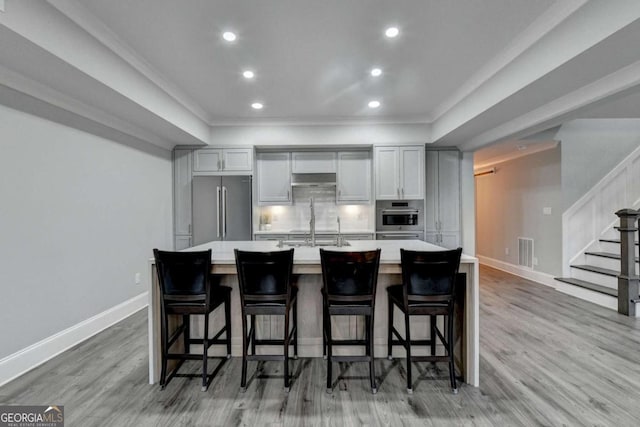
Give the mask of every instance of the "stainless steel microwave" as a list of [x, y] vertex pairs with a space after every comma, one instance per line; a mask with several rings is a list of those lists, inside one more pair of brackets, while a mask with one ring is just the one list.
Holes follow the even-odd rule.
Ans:
[[422, 231], [424, 227], [423, 222], [423, 200], [410, 200], [386, 201], [376, 201], [376, 232], [395, 231]]

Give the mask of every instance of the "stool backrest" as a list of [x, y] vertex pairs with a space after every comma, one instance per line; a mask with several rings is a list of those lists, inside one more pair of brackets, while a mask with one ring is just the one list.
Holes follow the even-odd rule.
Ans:
[[241, 298], [244, 306], [244, 301], [262, 301], [290, 299], [291, 295], [291, 279], [293, 262], [294, 248], [285, 251], [263, 252], [252, 252], [235, 249], [236, 264]]
[[162, 251], [154, 249], [155, 262], [161, 294], [164, 299], [175, 297], [199, 297], [205, 298], [210, 290], [209, 283], [210, 279], [212, 250], [193, 252], [176, 252]]
[[375, 300], [380, 257], [380, 249], [369, 251], [355, 252], [329, 251], [321, 248], [320, 254], [323, 276], [323, 285], [324, 291], [330, 301], [360, 301]]
[[452, 302], [455, 296], [455, 288], [456, 278], [459, 268], [462, 248], [452, 250], [440, 251], [412, 251], [401, 249], [401, 261], [404, 289], [405, 305], [410, 301], [433, 301]]

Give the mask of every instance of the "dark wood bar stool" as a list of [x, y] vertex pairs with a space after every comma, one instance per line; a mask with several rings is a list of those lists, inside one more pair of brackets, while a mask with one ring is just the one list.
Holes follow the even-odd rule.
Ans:
[[[407, 391], [412, 394], [412, 382], [411, 365], [412, 361], [448, 362], [451, 386], [453, 393], [457, 394], [453, 347], [453, 329], [454, 307], [456, 282], [462, 249], [458, 248], [454, 250], [429, 252], [409, 251], [401, 249], [402, 285], [394, 285], [387, 288], [388, 296], [388, 358], [392, 360], [392, 346], [401, 345], [405, 348], [407, 357]], [[410, 325], [410, 319], [412, 315], [430, 316], [430, 338], [426, 340], [411, 340]], [[393, 309], [395, 305], [404, 313], [405, 329], [405, 338], [403, 339], [393, 325]], [[411, 345], [429, 345], [430, 351], [430, 356], [411, 356]], [[445, 348], [446, 356], [436, 356], [436, 337], [440, 339]], [[444, 316], [446, 324], [446, 338], [437, 326], [437, 316]], [[394, 334], [398, 339], [393, 339]]]
[[[297, 332], [297, 288], [291, 284], [294, 249], [272, 252], [252, 252], [242, 251], [235, 249], [235, 254], [240, 293], [241, 298], [243, 342], [243, 352], [241, 386], [242, 391], [246, 391], [247, 362], [251, 360], [272, 361], [284, 361], [284, 387], [287, 393], [290, 388], [289, 365], [289, 346], [293, 344], [294, 352], [294, 358], [297, 358], [298, 345]], [[284, 339], [256, 339], [255, 319], [256, 315], [279, 315], [284, 316]], [[284, 351], [282, 355], [256, 355], [256, 345], [283, 345]], [[251, 317], [251, 327], [247, 334], [247, 316]], [[250, 343], [252, 348], [251, 355], [247, 354]], [[293, 320], [289, 321], [292, 314]]]
[[[213, 376], [207, 374], [208, 349], [211, 345], [220, 344], [226, 345], [227, 359], [231, 357], [230, 287], [214, 285], [210, 283], [211, 262], [211, 250], [198, 252], [170, 252], [154, 249], [155, 264], [160, 287], [161, 309], [161, 331], [162, 365], [160, 384], [163, 389], [174, 376], [187, 377], [202, 377], [202, 391], [206, 391]], [[209, 316], [220, 304], [224, 304], [225, 314], [225, 324], [213, 337], [209, 339]], [[178, 370], [185, 360], [197, 360], [202, 359], [202, 375], [178, 374]], [[204, 334], [202, 339], [191, 338], [190, 315], [204, 315]], [[170, 334], [169, 329], [169, 315], [182, 315], [182, 324]], [[173, 353], [169, 351], [178, 338], [183, 335], [184, 353]], [[190, 353], [191, 344], [203, 344], [203, 354]], [[167, 370], [168, 360], [178, 360], [178, 363], [167, 379]], [[224, 333], [226, 338], [219, 339]]]
[[[369, 362], [370, 368], [370, 380], [372, 393], [377, 393], [374, 361], [373, 332], [376, 290], [380, 256], [380, 249], [362, 252], [349, 252], [327, 251], [320, 248], [320, 254], [323, 277], [323, 353], [327, 355], [327, 393], [332, 392], [332, 362], [346, 361], [351, 362]], [[333, 340], [332, 335], [331, 317], [341, 315], [362, 315], [365, 319], [365, 339]], [[365, 347], [365, 356], [343, 356], [333, 355], [332, 349], [333, 345], [352, 345]]]

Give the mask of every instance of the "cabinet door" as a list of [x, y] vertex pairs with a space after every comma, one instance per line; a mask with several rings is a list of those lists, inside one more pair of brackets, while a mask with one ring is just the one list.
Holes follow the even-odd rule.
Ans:
[[258, 190], [258, 196], [259, 204], [264, 205], [291, 204], [291, 176], [290, 153], [285, 153], [259, 153], [257, 160]]
[[354, 152], [338, 152], [337, 187], [336, 202], [340, 204], [359, 203], [369, 203], [371, 198], [371, 156], [369, 151], [358, 151]]
[[424, 147], [420, 146], [414, 147], [400, 147], [401, 164], [400, 169], [400, 193], [402, 199], [424, 199], [424, 160], [425, 156], [424, 151]]
[[425, 235], [425, 241], [432, 244], [436, 245], [440, 245], [440, 236], [438, 233], [432, 232], [427, 232]]
[[218, 172], [222, 170], [222, 150], [218, 149], [199, 149], [194, 151], [194, 159], [193, 172]]
[[[438, 230], [438, 211], [439, 207], [438, 202], [438, 151], [426, 151], [426, 167], [425, 167], [426, 183], [425, 201], [426, 207], [424, 218], [427, 233], [435, 234]], [[435, 241], [431, 241], [427, 236], [427, 241], [431, 243], [436, 243]]]
[[192, 246], [192, 243], [191, 236], [175, 236], [175, 249], [176, 251], [188, 248]]
[[248, 172], [252, 171], [253, 165], [253, 149], [249, 148], [241, 148], [237, 149], [223, 149], [223, 161], [222, 166], [224, 171], [244, 171]]
[[292, 160], [292, 173], [336, 173], [336, 152], [291, 152]]
[[377, 147], [375, 150], [375, 168], [374, 172], [376, 179], [376, 199], [382, 200], [387, 199], [400, 199], [399, 171], [400, 167], [399, 155], [399, 151], [397, 147]]
[[178, 149], [174, 151], [174, 235], [191, 235], [192, 201], [192, 150]]
[[449, 233], [448, 232], [440, 234], [440, 241], [439, 246], [449, 249], [454, 249], [460, 246], [460, 233]]
[[440, 232], [449, 234], [454, 233], [459, 233], [460, 229], [460, 176], [459, 151], [438, 151], [438, 216], [440, 223]]

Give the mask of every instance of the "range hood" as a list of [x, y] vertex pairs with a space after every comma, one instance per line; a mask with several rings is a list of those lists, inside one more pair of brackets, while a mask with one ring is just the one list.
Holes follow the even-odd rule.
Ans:
[[336, 173], [293, 173], [291, 176], [291, 187], [336, 187]]

